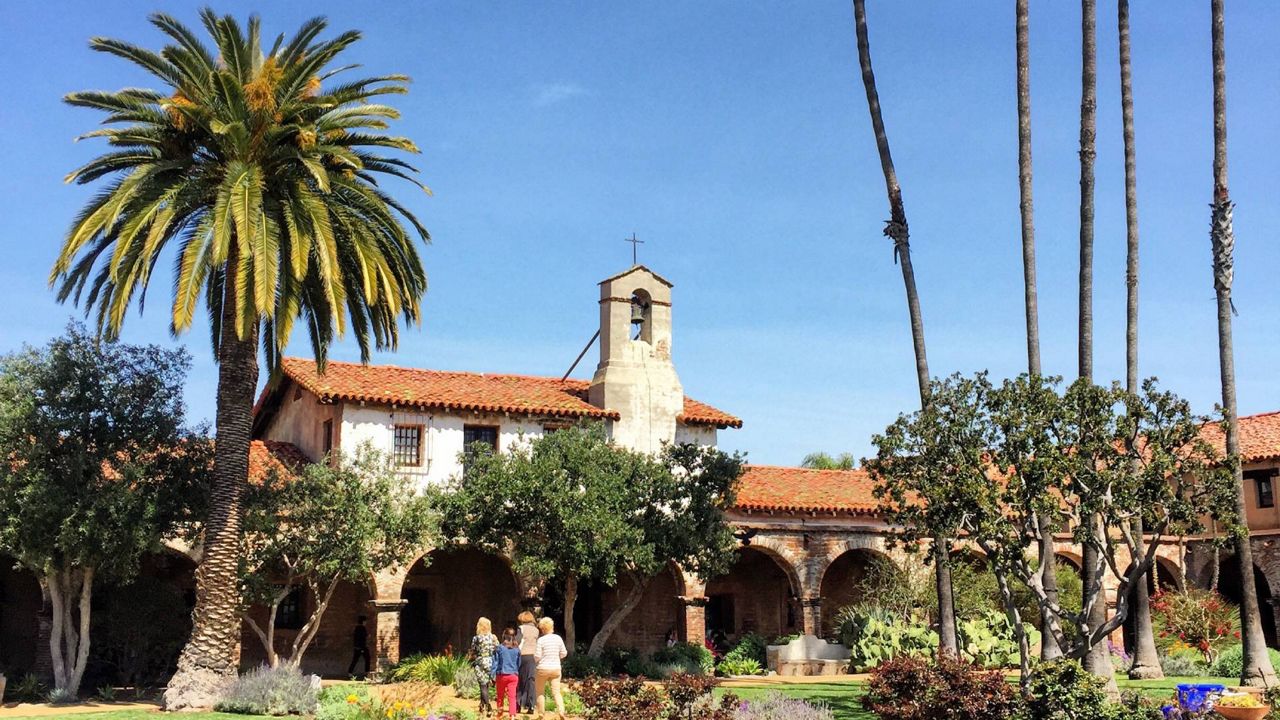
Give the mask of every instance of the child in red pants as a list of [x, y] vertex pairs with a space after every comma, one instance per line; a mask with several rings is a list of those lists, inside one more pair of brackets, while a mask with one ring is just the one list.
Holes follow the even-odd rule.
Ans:
[[496, 651], [493, 661], [493, 671], [496, 676], [496, 709], [499, 716], [503, 714], [505, 708], [512, 718], [518, 714], [516, 691], [519, 677], [520, 659], [520, 650], [516, 640], [516, 634], [513, 628], [508, 627], [503, 632], [501, 645]]

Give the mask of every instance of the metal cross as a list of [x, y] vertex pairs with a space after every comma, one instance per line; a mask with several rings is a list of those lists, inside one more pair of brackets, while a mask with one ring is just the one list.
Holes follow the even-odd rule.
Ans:
[[633, 233], [632, 237], [628, 239], [624, 239], [624, 242], [632, 243], [633, 247], [633, 265], [638, 264], [637, 255], [638, 244], [644, 244], [644, 241], [639, 241], [636, 237], [635, 233]]

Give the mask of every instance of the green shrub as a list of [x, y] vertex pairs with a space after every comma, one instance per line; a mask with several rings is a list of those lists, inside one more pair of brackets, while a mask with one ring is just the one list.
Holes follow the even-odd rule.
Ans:
[[562, 662], [562, 672], [566, 678], [580, 679], [591, 677], [607, 677], [613, 672], [608, 662], [603, 659], [594, 658], [584, 652], [568, 655]]
[[[1232, 645], [1223, 650], [1218, 656], [1211, 666], [1211, 674], [1220, 677], [1241, 677], [1243, 667], [1243, 645]], [[1280, 652], [1274, 649], [1268, 648], [1267, 651], [1273, 667], [1280, 668]]]
[[1159, 652], [1160, 667], [1166, 677], [1183, 677], [1206, 676], [1211, 674], [1202, 654], [1198, 651], [1187, 649], [1177, 651]]
[[[582, 716], [585, 712], [585, 707], [582, 700], [577, 693], [567, 687], [562, 682], [562, 698], [564, 702], [566, 714], [572, 716]], [[555, 707], [552, 693], [549, 683], [544, 692], [545, 700], [545, 706], [549, 711]]]
[[764, 637], [754, 633], [747, 633], [740, 638], [738, 642], [725, 656], [724, 660], [754, 660], [762, 667], [767, 664], [766, 651], [767, 642]]
[[468, 666], [466, 657], [447, 654], [433, 655], [415, 654], [403, 659], [387, 670], [383, 676], [384, 682], [405, 682], [410, 681], [431, 682], [443, 686], [452, 685], [458, 672]]
[[703, 645], [691, 643], [678, 643], [671, 646], [661, 648], [652, 654], [651, 659], [656, 663], [665, 667], [681, 667], [684, 672], [710, 674], [714, 672], [715, 664], [714, 655]]
[[362, 684], [342, 684], [327, 687], [322, 689], [318, 697], [318, 705], [315, 716], [316, 720], [360, 720], [366, 715], [362, 706], [370, 703], [372, 698], [366, 686]]
[[467, 666], [458, 670], [454, 675], [452, 686], [456, 697], [469, 700], [477, 700], [480, 696], [479, 680], [473, 667]]
[[1097, 720], [1110, 717], [1111, 710], [1107, 698], [1104, 680], [1085, 671], [1078, 661], [1070, 659], [1060, 659], [1038, 664], [1033, 668], [1028, 685], [1027, 720]]
[[39, 676], [33, 673], [27, 673], [19, 680], [7, 684], [3, 699], [7, 701], [30, 702], [38, 702], [43, 700], [47, 692], [47, 688]]
[[289, 667], [271, 668], [263, 666], [245, 673], [232, 682], [214, 708], [222, 712], [261, 715], [309, 715], [315, 711], [319, 693], [312, 685], [311, 676], [305, 676], [295, 668]]
[[753, 658], [743, 658], [731, 659], [726, 656], [717, 666], [717, 672], [722, 675], [726, 676], [757, 675], [763, 674], [763, 666]]
[[640, 655], [636, 655], [628, 659], [625, 663], [623, 669], [623, 674], [633, 677], [641, 677], [654, 680], [659, 680], [665, 678], [663, 667], [644, 656]]
[[938, 634], [921, 622], [907, 622], [887, 612], [880, 610], [864, 610], [857, 607], [850, 607], [841, 612], [838, 623], [840, 639], [851, 651], [851, 667], [856, 670], [871, 668], [889, 660], [902, 656], [927, 657], [932, 655], [938, 644]]
[[[627, 647], [606, 647], [599, 658], [608, 668], [608, 675], [628, 674], [627, 665], [638, 657], [644, 657], [636, 649]], [[588, 654], [584, 648], [577, 653], [583, 655]]]

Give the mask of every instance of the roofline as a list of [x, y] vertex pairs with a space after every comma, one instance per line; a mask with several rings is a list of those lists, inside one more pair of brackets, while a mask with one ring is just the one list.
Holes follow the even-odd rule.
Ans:
[[673, 283], [658, 274], [643, 264], [637, 264], [624, 271], [604, 279], [597, 284], [599, 285], [616, 280], [639, 270], [643, 270], [647, 272], [656, 279], [664, 284], [669, 288], [674, 287]]

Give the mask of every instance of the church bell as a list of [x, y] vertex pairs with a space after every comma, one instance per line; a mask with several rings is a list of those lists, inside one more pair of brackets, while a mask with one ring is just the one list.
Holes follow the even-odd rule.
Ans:
[[631, 298], [631, 324], [635, 326], [643, 325], [645, 320], [644, 314], [645, 308], [643, 301], [637, 297]]

